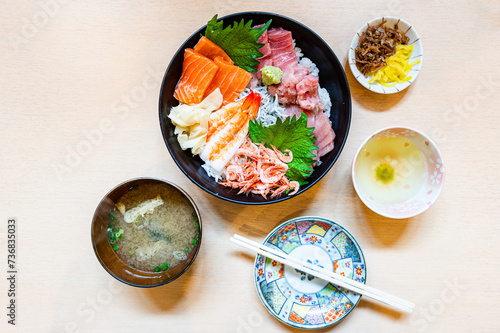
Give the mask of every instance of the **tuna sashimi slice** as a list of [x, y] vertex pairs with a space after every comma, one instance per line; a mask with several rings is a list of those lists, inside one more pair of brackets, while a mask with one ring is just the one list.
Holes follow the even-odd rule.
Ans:
[[225, 102], [234, 102], [241, 92], [243, 91], [250, 81], [251, 77], [250, 73], [237, 66], [231, 64], [225, 61], [220, 57], [215, 57], [214, 63], [218, 66], [218, 70], [215, 76], [211, 82], [204, 95], [208, 95], [216, 89], [219, 88]]
[[[255, 58], [258, 60], [267, 57], [271, 55], [271, 49], [268, 40], [268, 34], [267, 29], [259, 38], [257, 41], [259, 43], [264, 44], [259, 50], [263, 55], [259, 58]], [[263, 24], [255, 26], [252, 28], [259, 28], [265, 25]]]
[[281, 48], [286, 49], [293, 50], [294, 46], [293, 45], [293, 40], [291, 31], [286, 30], [282, 28], [274, 28], [276, 29], [272, 29], [268, 30], [268, 40], [270, 44], [272, 49], [279, 49]]
[[273, 96], [277, 95], [279, 103], [286, 105], [292, 104], [296, 104], [297, 92], [296, 88], [297, 84], [301, 81], [303, 77], [309, 73], [309, 69], [306, 67], [298, 65], [293, 65], [295, 66], [291, 66], [285, 70], [283, 75], [282, 82], [278, 85], [274, 85], [268, 86], [268, 92]]
[[[259, 43], [264, 43], [262, 44], [268, 43], [268, 31], [266, 30], [259, 38], [257, 41]], [[256, 29], [264, 26], [264, 24], [262, 24], [258, 25], [251, 28]]]
[[314, 118], [314, 126], [315, 128], [314, 133], [319, 143], [328, 133], [328, 132], [331, 128], [331, 124], [329, 119], [323, 112], [319, 112]]
[[203, 35], [195, 46], [193, 50], [203, 55], [212, 60], [219, 56], [227, 62], [233, 64], [232, 60], [223, 49], [213, 42], [204, 36]]
[[261, 57], [255, 59], [259, 60], [263, 58], [269, 57], [271, 54], [271, 49], [269, 44], [267, 42], [266, 44], [259, 49], [259, 51], [264, 55]]
[[305, 110], [301, 108], [297, 105], [293, 104], [288, 106], [285, 109], [285, 115], [290, 116], [295, 116], [297, 120], [298, 119], [299, 119], [302, 113], [305, 113], [307, 117], [307, 127], [311, 128], [315, 127], [315, 117], [313, 113], [309, 111]]
[[294, 104], [290, 105], [285, 108], [284, 114], [290, 117], [291, 117], [295, 116], [298, 120], [303, 112], [303, 111], [298, 105]]
[[318, 159], [323, 156], [325, 155], [334, 149], [334, 142], [332, 141], [331, 143], [326, 146], [322, 148], [317, 151], [317, 157]]
[[323, 156], [334, 148], [334, 143], [335, 135], [329, 119], [324, 112], [319, 112], [315, 117], [315, 128], [314, 133], [317, 140], [315, 144], [319, 149], [317, 154], [318, 158]]
[[305, 110], [295, 104], [293, 104], [286, 107], [285, 112], [287, 116], [299, 118], [302, 113], [305, 113], [307, 117], [307, 127], [314, 128], [313, 132], [316, 139], [315, 145], [318, 146], [318, 150], [314, 151], [317, 160], [320, 157], [333, 150], [334, 146], [335, 133], [332, 127], [329, 119], [324, 112], [320, 112], [316, 115], [311, 111]]
[[273, 60], [273, 66], [278, 67], [284, 71], [288, 67], [297, 64], [297, 59], [296, 54], [294, 48], [292, 36], [291, 32], [281, 28], [276, 29], [272, 29], [268, 31], [268, 37], [269, 43], [271, 50], [271, 57]]
[[297, 65], [297, 61], [298, 61], [295, 53], [283, 53], [278, 56], [274, 56], [273, 59], [273, 66], [280, 68], [282, 71], [286, 71], [289, 68], [293, 66]]
[[297, 97], [296, 101], [299, 106], [304, 109], [317, 112], [323, 110], [324, 106], [321, 102], [318, 89], [319, 87], [318, 77], [311, 75], [305, 75], [302, 79], [296, 86], [297, 93]]
[[[259, 61], [259, 65], [256, 66], [256, 76], [260, 81], [262, 78], [262, 73], [260, 70], [266, 66], [272, 66], [273, 62], [272, 63], [271, 53], [271, 49], [268, 40], [268, 34], [267, 29], [259, 38], [257, 41], [259, 43], [264, 44], [259, 50], [262, 54], [262, 56], [255, 59]], [[265, 24], [261, 24], [261, 25], [254, 26], [253, 28], [259, 28], [263, 26]]]
[[188, 48], [184, 53], [184, 58], [182, 74], [175, 88], [174, 97], [181, 102], [187, 104], [199, 104], [203, 100], [206, 91], [212, 80], [217, 73], [218, 67], [213, 61], [193, 50]]
[[317, 140], [315, 143], [315, 145], [319, 147], [320, 149], [325, 147], [329, 144], [334, 141], [335, 137], [335, 134], [332, 128], [329, 129], [332, 129], [328, 131], [327, 134], [322, 137], [321, 140]]

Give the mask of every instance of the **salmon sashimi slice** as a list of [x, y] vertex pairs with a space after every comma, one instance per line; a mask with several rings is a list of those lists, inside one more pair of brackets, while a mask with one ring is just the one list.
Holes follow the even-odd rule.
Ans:
[[215, 57], [214, 62], [218, 67], [218, 71], [204, 94], [208, 95], [217, 88], [219, 88], [226, 102], [234, 102], [249, 83], [251, 79], [251, 74], [239, 67], [226, 62], [222, 57]]
[[221, 119], [229, 119], [229, 121], [219, 121], [220, 128], [214, 128], [216, 122], [212, 122], [213, 133], [208, 140], [200, 156], [213, 171], [218, 174], [222, 174], [224, 168], [229, 162], [243, 142], [248, 134], [249, 121], [256, 117], [260, 104], [261, 98], [260, 94], [252, 92], [241, 102], [237, 104], [241, 105], [236, 108], [232, 107], [223, 112], [224, 114], [217, 116]]
[[206, 57], [191, 49], [187, 48], [184, 53], [184, 58], [182, 74], [176, 86], [174, 97], [180, 102], [191, 105], [194, 104], [199, 104], [206, 97], [205, 93], [211, 82], [217, 73], [218, 67], [213, 61]]
[[233, 64], [232, 60], [222, 48], [204, 36], [203, 35], [195, 46], [193, 50], [199, 53], [212, 60], [219, 56], [225, 61], [231, 64]]

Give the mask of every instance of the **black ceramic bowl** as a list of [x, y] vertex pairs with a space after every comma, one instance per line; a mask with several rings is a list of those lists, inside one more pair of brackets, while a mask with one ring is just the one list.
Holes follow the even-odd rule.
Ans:
[[[221, 18], [226, 26], [235, 21], [246, 20], [253, 20], [252, 25], [262, 24], [272, 19], [271, 28], [281, 27], [291, 31], [297, 46], [301, 48], [305, 56], [312, 60], [320, 69], [319, 80], [320, 86], [328, 90], [332, 103], [332, 110], [330, 119], [334, 130], [336, 134], [334, 150], [322, 157], [322, 164], [316, 167], [308, 179], [309, 183], [301, 187], [298, 193], [294, 196], [281, 196], [271, 199], [265, 199], [259, 195], [238, 195], [236, 190], [222, 186], [209, 177], [201, 166], [204, 162], [198, 157], [193, 157], [190, 150], [183, 151], [180, 146], [174, 133], [175, 127], [167, 116], [173, 106], [179, 105], [177, 100], [173, 96], [176, 85], [181, 75], [184, 49], [194, 47], [200, 36], [205, 31], [206, 25], [197, 31], [177, 50], [166, 71], [160, 91], [159, 110], [160, 126], [165, 143], [175, 162], [188, 178], [201, 188], [214, 196], [236, 203], [255, 205], [273, 203], [289, 199], [301, 194], [318, 182], [330, 169], [338, 158], [347, 139], [351, 118], [351, 98], [347, 80], [343, 69], [337, 57], [325, 41], [311, 30], [299, 22], [280, 15], [261, 12], [245, 12], [229, 15]], [[207, 21], [211, 18], [207, 17]]]

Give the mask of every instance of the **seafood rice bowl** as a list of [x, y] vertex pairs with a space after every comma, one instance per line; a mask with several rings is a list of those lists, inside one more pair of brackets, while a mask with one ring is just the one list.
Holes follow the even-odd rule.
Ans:
[[233, 202], [251, 204], [263, 204], [285, 200], [305, 191], [325, 175], [339, 156], [347, 137], [351, 113], [351, 100], [344, 72], [337, 58], [325, 42], [313, 32], [298, 22], [272, 13], [238, 13], [219, 19], [215, 16], [180, 47], [167, 69], [160, 92], [160, 124], [165, 142], [175, 162], [192, 181], [211, 194]]

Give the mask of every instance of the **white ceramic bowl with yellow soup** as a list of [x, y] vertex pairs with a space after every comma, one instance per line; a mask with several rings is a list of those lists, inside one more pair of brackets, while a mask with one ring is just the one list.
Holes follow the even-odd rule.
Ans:
[[[421, 40], [415, 28], [407, 22], [397, 17], [379, 17], [367, 23], [360, 28], [355, 35], [350, 45], [348, 56], [349, 65], [353, 75], [361, 85], [373, 92], [383, 94], [391, 94], [399, 92], [407, 88], [416, 78], [422, 67], [423, 59], [423, 49]], [[401, 31], [405, 33], [405, 36], [409, 38], [407, 45], [414, 46], [407, 63], [413, 64], [408, 74], [405, 82], [397, 83], [391, 86], [385, 86], [378, 82], [369, 82], [374, 78], [371, 76], [365, 77], [356, 66], [356, 60], [355, 51], [363, 34], [369, 26], [376, 26], [384, 21], [386, 21], [385, 26], [390, 28], [394, 28], [396, 24]]]
[[445, 175], [445, 168], [443, 158], [436, 144], [425, 134], [417, 130], [407, 127], [400, 126], [381, 129], [370, 136], [361, 144], [354, 158], [352, 168], [352, 178], [354, 187], [361, 201], [374, 212], [386, 217], [398, 219], [410, 218], [427, 210], [437, 199], [443, 187]]

